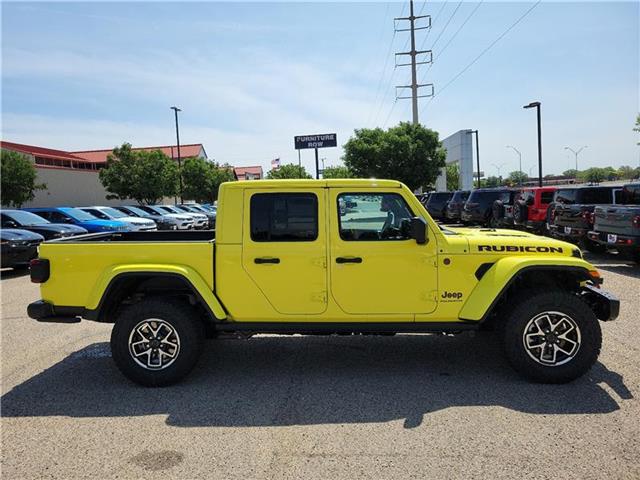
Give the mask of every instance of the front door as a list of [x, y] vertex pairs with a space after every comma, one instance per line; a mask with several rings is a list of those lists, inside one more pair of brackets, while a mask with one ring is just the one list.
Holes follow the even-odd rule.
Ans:
[[331, 189], [329, 196], [331, 223], [330, 267], [332, 296], [342, 310], [350, 314], [408, 314], [429, 313], [435, 310], [437, 303], [437, 246], [433, 234], [429, 234], [430, 240], [427, 244], [420, 245], [410, 238], [404, 223], [416, 215], [401, 194], [396, 192], [362, 191]]
[[244, 204], [244, 223], [242, 261], [244, 269], [257, 287], [274, 309], [281, 314], [302, 315], [322, 314], [327, 308], [327, 274], [326, 261], [327, 253], [326, 222], [324, 213], [325, 189], [318, 188], [272, 193], [264, 189], [249, 189], [245, 191]]

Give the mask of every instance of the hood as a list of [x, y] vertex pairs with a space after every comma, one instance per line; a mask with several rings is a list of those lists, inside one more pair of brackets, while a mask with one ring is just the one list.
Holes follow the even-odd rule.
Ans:
[[13, 241], [17, 240], [34, 241], [44, 241], [44, 237], [36, 233], [25, 230], [19, 229], [0, 229], [0, 239], [3, 241]]
[[118, 219], [118, 221], [122, 221], [138, 225], [150, 225], [154, 223], [154, 221], [150, 219], [148, 219], [137, 217], [122, 217]]
[[525, 232], [503, 229], [450, 228], [451, 231], [467, 239], [470, 253], [483, 254], [521, 255], [544, 254], [549, 255], [580, 256], [580, 251], [575, 245], [558, 240]]
[[193, 220], [193, 217], [186, 214], [167, 213], [167, 214], [163, 216], [183, 221], [188, 220]]

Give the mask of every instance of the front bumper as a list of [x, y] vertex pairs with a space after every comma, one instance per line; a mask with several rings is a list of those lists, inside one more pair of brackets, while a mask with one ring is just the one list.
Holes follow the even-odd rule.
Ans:
[[37, 246], [33, 245], [23, 246], [24, 245], [12, 246], [7, 245], [2, 247], [0, 264], [4, 267], [11, 267], [17, 265], [24, 265], [29, 263], [31, 259], [35, 258], [37, 255]]
[[620, 303], [619, 299], [612, 294], [590, 285], [585, 285], [580, 293], [585, 302], [589, 305], [598, 319], [602, 321], [613, 321], [618, 317], [619, 313]]
[[77, 323], [81, 321], [81, 317], [84, 312], [84, 308], [80, 307], [65, 307], [55, 306], [52, 304], [43, 300], [39, 300], [28, 305], [27, 312], [29, 317], [40, 322], [51, 323]]

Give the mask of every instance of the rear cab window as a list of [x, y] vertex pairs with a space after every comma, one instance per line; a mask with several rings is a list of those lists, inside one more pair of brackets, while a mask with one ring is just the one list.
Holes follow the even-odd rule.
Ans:
[[250, 203], [250, 235], [253, 242], [310, 242], [318, 239], [318, 200], [316, 194], [303, 192], [305, 193], [257, 193], [251, 196]]

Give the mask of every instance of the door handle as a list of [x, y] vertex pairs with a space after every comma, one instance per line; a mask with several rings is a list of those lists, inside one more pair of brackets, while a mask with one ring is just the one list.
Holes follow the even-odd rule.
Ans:
[[355, 263], [359, 264], [363, 261], [361, 257], [337, 257], [336, 259], [336, 263], [340, 264], [351, 263]]
[[279, 258], [267, 257], [260, 257], [254, 259], [254, 263], [257, 264], [277, 264], [281, 263]]

